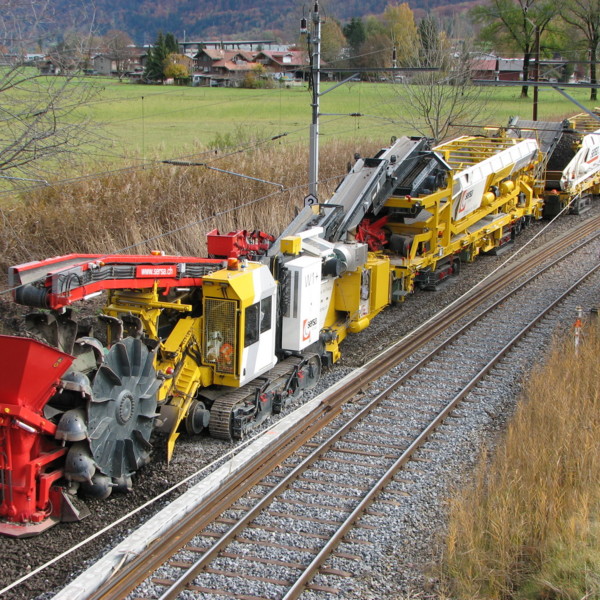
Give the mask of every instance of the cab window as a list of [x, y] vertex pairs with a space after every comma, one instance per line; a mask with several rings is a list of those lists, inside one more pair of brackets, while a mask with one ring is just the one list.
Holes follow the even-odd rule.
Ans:
[[259, 338], [259, 331], [260, 303], [256, 303], [245, 308], [245, 331], [244, 346], [247, 347], [257, 342]]
[[267, 331], [271, 328], [272, 302], [272, 297], [270, 296], [261, 300], [260, 329], [261, 334]]

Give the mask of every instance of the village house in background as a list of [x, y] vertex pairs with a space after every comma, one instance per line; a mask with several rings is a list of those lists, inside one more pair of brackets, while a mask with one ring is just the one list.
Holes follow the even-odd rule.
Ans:
[[257, 68], [258, 64], [255, 60], [256, 52], [217, 48], [202, 48], [194, 56], [194, 71], [192, 78], [193, 85], [210, 86], [230, 86], [242, 81], [246, 74]]
[[92, 67], [94, 74], [108, 76], [112, 76], [134, 78], [141, 77], [144, 68], [145, 57], [147, 56], [147, 48], [132, 46], [128, 48], [126, 53], [122, 53], [118, 55], [107, 53], [99, 53], [92, 57]]
[[85, 53], [81, 53], [76, 56], [57, 55], [52, 53], [45, 55], [36, 54], [29, 64], [35, 64], [42, 75], [60, 75], [66, 72], [81, 71], [85, 74], [90, 75], [112, 76], [120, 78], [126, 77], [131, 80], [140, 79], [144, 69], [144, 60], [147, 54], [147, 48], [130, 46], [117, 54], [113, 54], [92, 49]]
[[[240, 41], [227, 43], [205, 42], [197, 42], [199, 49], [194, 56], [195, 70], [192, 80], [194, 85], [215, 86], [238, 86], [247, 74], [253, 72], [263, 73], [268, 78], [291, 83], [295, 81], [301, 81], [305, 78], [308, 65], [307, 53], [303, 51], [291, 50], [286, 48], [253, 50], [253, 46], [261, 47], [272, 43], [250, 41], [245, 43]], [[189, 47], [192, 42], [181, 44], [185, 51], [189, 52]]]
[[[523, 58], [504, 58], [491, 54], [478, 54], [471, 61], [471, 76], [472, 80], [495, 81], [523, 81]], [[585, 77], [585, 67], [576, 64], [572, 73], [567, 71], [568, 62], [559, 58], [554, 59], [540, 59], [539, 64], [539, 81], [557, 82], [566, 80], [571, 83], [576, 83]], [[535, 62], [531, 60], [529, 66], [531, 79], [535, 78]]]
[[[182, 54], [193, 59], [190, 81], [193, 86], [205, 86], [235, 87], [242, 85], [246, 77], [251, 74], [289, 85], [299, 84], [306, 79], [309, 64], [307, 52], [297, 50], [269, 41], [188, 41], [179, 44]], [[85, 63], [78, 66], [87, 74], [125, 78], [131, 81], [143, 81], [145, 63], [148, 47], [128, 47], [127, 52], [116, 55], [105, 52], [91, 52]], [[53, 55], [38, 57], [37, 65], [43, 75], [58, 75], [64, 72], [64, 67]]]
[[[287, 85], [300, 84], [306, 80], [309, 67], [308, 52], [266, 40], [201, 41], [179, 42], [181, 54], [190, 58], [189, 83], [195, 86], [213, 86], [234, 87], [242, 85], [249, 75]], [[144, 69], [149, 47], [130, 46], [117, 54], [92, 50], [85, 56], [71, 57], [35, 54], [27, 57], [28, 63], [37, 66], [42, 75], [59, 75], [79, 69], [90, 75], [112, 76], [131, 81], [144, 81]], [[495, 81], [521, 81], [523, 77], [523, 58], [506, 58], [490, 54], [480, 53], [471, 57], [471, 76], [472, 80]], [[575, 65], [568, 71], [569, 64], [559, 58], [539, 60], [539, 79], [543, 81], [576, 83], [580, 81], [587, 81], [585, 65]], [[9, 65], [24, 59], [3, 51], [0, 46], [0, 64]], [[534, 62], [530, 61], [530, 77], [534, 77]], [[328, 78], [325, 71], [321, 77]]]

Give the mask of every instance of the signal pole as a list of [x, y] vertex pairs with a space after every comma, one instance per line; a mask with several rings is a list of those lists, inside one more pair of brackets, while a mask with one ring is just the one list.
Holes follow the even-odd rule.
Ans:
[[[535, 81], [539, 83], [540, 69], [540, 30], [539, 25], [535, 24]], [[535, 85], [533, 93], [533, 113], [532, 120], [537, 122], [538, 118], [538, 99], [539, 89], [538, 85]]]
[[309, 193], [318, 199], [318, 182], [319, 142], [318, 138], [319, 134], [319, 110], [320, 88], [320, 64], [321, 42], [321, 21], [318, 0], [315, 0], [314, 9], [310, 15], [312, 24], [310, 33], [307, 28], [307, 22], [304, 17], [301, 22], [301, 33], [308, 33], [308, 45], [310, 57], [310, 77], [312, 93], [312, 120], [310, 128], [309, 161]]

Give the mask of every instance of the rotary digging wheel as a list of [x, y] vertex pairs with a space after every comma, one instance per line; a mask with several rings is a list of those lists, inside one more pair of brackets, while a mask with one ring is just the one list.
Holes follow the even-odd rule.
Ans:
[[90, 449], [97, 467], [103, 474], [111, 477], [117, 482], [125, 480], [140, 467], [148, 462], [151, 445], [149, 441], [154, 425], [157, 403], [156, 393], [161, 384], [157, 377], [153, 363], [155, 354], [150, 352], [140, 339], [130, 337], [122, 340], [112, 346], [96, 375], [92, 387], [92, 399], [88, 406], [88, 425]]

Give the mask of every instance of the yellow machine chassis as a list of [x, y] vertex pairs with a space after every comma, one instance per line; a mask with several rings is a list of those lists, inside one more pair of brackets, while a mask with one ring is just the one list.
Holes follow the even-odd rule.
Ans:
[[413, 291], [415, 276], [423, 270], [435, 270], [439, 262], [446, 262], [449, 257], [458, 256], [464, 261], [472, 262], [479, 253], [491, 251], [498, 247], [506, 232], [524, 217], [541, 218], [543, 202], [535, 193], [534, 165], [530, 165], [525, 169], [511, 173], [508, 168], [490, 175], [486, 183], [486, 190], [479, 208], [458, 221], [452, 220], [452, 191], [456, 174], [521, 141], [517, 139], [472, 137], [462, 137], [434, 148], [452, 168], [446, 188], [424, 197], [392, 196], [385, 203], [385, 208], [411, 210], [420, 207], [431, 216], [408, 223], [387, 223], [393, 233], [410, 236], [413, 240], [407, 257], [392, 259], [395, 279], [402, 279], [402, 296]]

